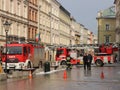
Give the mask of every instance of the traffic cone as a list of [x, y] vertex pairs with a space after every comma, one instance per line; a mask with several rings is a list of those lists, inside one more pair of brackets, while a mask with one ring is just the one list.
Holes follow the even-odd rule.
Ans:
[[32, 79], [32, 73], [30, 69], [29, 75], [29, 79]]
[[101, 75], [101, 79], [104, 79], [104, 74], [102, 70]]
[[65, 79], [67, 79], [67, 73], [65, 69], [63, 77]]

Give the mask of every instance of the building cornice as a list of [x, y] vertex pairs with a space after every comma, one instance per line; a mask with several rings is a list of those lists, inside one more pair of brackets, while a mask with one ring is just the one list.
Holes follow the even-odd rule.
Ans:
[[116, 17], [98, 17], [95, 19], [116, 19]]
[[63, 11], [70, 17], [70, 14], [61, 4], [60, 9]]
[[19, 16], [15, 14], [9, 13], [11, 12], [5, 11], [0, 9], [0, 13], [1, 11], [0, 16], [1, 17], [6, 18], [11, 20], [19, 22], [19, 23], [28, 24], [28, 19], [21, 16]]

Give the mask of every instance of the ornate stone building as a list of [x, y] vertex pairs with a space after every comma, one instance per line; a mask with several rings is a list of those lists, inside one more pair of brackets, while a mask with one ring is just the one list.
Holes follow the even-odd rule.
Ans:
[[70, 31], [70, 45], [75, 45], [75, 26], [76, 20], [72, 17], [71, 16], [71, 20]]
[[18, 40], [25, 41], [26, 38], [27, 40], [27, 33], [28, 19], [27, 20], [28, 14], [28, 8], [27, 4], [29, 4], [24, 0], [0, 0], [0, 45], [3, 45], [4, 44], [6, 39], [5, 36], [5, 30], [3, 26], [3, 25], [6, 20], [11, 23], [11, 25], [8, 32], [8, 37], [6, 37], [10, 40], [8, 41], [13, 41]]
[[88, 35], [88, 29], [84, 27], [83, 34], [82, 32], [83, 36], [83, 44], [88, 44], [88, 40], [89, 36]]
[[51, 3], [51, 1], [49, 0], [39, 0], [39, 8], [38, 12], [39, 10], [38, 14], [39, 12], [38, 17], [38, 32], [40, 32], [41, 43], [44, 43], [45, 45], [50, 44], [50, 39], [51, 41], [50, 37], [51, 33], [50, 28], [51, 23], [50, 20], [51, 22], [50, 17], [50, 13], [52, 8]]
[[59, 21], [60, 23], [59, 16], [59, 11], [60, 3], [56, 1], [58, 0], [51, 0], [51, 4], [52, 8], [50, 13], [51, 27], [50, 25], [51, 29], [51, 45], [59, 45], [60, 44], [60, 40], [59, 27]]
[[[38, 0], [28, 0], [28, 21], [29, 21], [28, 26], [28, 30], [27, 34], [28, 32], [27, 37], [27, 41], [35, 41], [35, 39], [37, 34], [38, 24]], [[23, 11], [23, 13], [24, 13], [24, 12]]]
[[99, 44], [106, 43], [115, 43], [115, 24], [116, 20], [115, 15], [115, 7], [113, 6], [109, 8], [98, 12], [98, 15], [96, 19], [97, 19], [98, 23], [98, 42]]
[[69, 45], [70, 43], [70, 27], [71, 23], [70, 19], [71, 17], [69, 12], [62, 6], [60, 6], [60, 13], [59, 17], [60, 19], [59, 26], [60, 40], [60, 44], [63, 45]]
[[17, 41], [15, 40], [24, 41], [35, 41], [36, 35], [40, 33], [40, 43], [42, 43], [45, 45], [68, 45], [73, 44], [71, 45], [78, 44], [84, 41], [84, 38], [80, 40], [81, 36], [80, 35], [82, 30], [84, 30], [84, 26], [82, 29], [79, 23], [73, 18], [71, 18], [71, 16], [70, 12], [65, 9], [57, 0], [0, 0], [0, 45], [2, 45], [4, 44], [6, 39], [5, 36], [6, 36], [5, 33], [3, 25], [6, 20], [13, 24], [11, 24], [8, 34], [9, 38], [9, 41]]
[[[55, 54], [53, 53], [56, 53], [52, 51], [55, 50], [54, 46], [57, 45], [59, 45], [59, 8], [60, 6], [59, 2], [58, 2], [55, 0], [39, 0], [39, 5], [38, 14], [39, 12], [38, 19], [38, 32], [40, 32], [40, 34], [41, 42], [39, 43], [43, 43], [46, 47], [46, 60], [49, 59], [53, 59]], [[48, 49], [47, 47], [51, 47], [50, 46], [52, 47]]]

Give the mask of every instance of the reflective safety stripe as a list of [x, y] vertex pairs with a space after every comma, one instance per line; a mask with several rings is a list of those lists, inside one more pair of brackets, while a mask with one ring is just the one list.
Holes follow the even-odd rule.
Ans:
[[111, 63], [114, 63], [114, 60], [112, 55], [111, 58]]
[[108, 63], [108, 57], [106, 56], [104, 56], [103, 61], [104, 59], [104, 63]]
[[67, 62], [67, 64], [71, 64], [71, 62]]

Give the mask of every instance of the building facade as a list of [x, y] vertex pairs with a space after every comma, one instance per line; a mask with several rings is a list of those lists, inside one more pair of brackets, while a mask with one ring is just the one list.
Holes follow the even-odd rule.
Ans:
[[75, 44], [80, 44], [80, 35], [81, 37], [80, 30], [80, 24], [76, 22], [75, 23], [74, 25], [75, 29]]
[[95, 35], [93, 37], [93, 44], [98, 44], [98, 37], [99, 36]]
[[89, 39], [88, 33], [88, 29], [84, 27], [83, 31], [82, 35], [83, 33], [83, 44], [88, 44], [88, 40], [89, 42], [88, 37]]
[[38, 18], [39, 16], [38, 25], [38, 32], [40, 32], [41, 43], [44, 43], [45, 45], [50, 44], [51, 40], [50, 38], [51, 34], [51, 20], [50, 13], [52, 9], [51, 3], [50, 0], [39, 0], [39, 13]]
[[99, 44], [106, 43], [114, 43], [115, 41], [115, 20], [116, 22], [115, 13], [115, 7], [113, 6], [109, 8], [98, 12], [98, 15], [96, 19], [97, 19], [98, 25], [98, 42]]
[[74, 25], [76, 21], [75, 20], [72, 16], [71, 18], [70, 31], [70, 45], [75, 45], [75, 26]]
[[[65, 9], [57, 0], [0, 0], [0, 45], [4, 45], [6, 38], [6, 37], [3, 25], [6, 20], [13, 24], [11, 24], [8, 34], [8, 37], [9, 41], [31, 41], [35, 42], [36, 40], [36, 35], [39, 34], [40, 36], [39, 44], [40, 43], [41, 43], [45, 45], [71, 45], [83, 43], [83, 42], [86, 43], [84, 39], [85, 36], [81, 33], [85, 30], [86, 30], [84, 26], [82, 26], [72, 17], [71, 16], [70, 12]], [[87, 38], [87, 35], [86, 36]]]
[[114, 3], [116, 7], [116, 42], [119, 43], [120, 43], [120, 0], [114, 0]]
[[37, 35], [38, 23], [38, 0], [28, 0], [28, 21], [29, 21], [28, 26], [28, 30], [27, 34], [28, 32], [27, 37], [27, 41], [35, 41], [36, 35]]
[[51, 0], [52, 9], [50, 13], [51, 27], [50, 25], [51, 29], [51, 45], [59, 45], [60, 41], [60, 40], [59, 37], [60, 39], [59, 28], [59, 21], [60, 23], [59, 16], [59, 11], [60, 3], [55, 0]]
[[28, 14], [28, 3], [24, 0], [0, 0], [0, 45], [3, 45], [4, 44], [6, 39], [5, 36], [5, 30], [3, 26], [3, 24], [4, 24], [6, 20], [10, 23], [11, 23], [11, 25], [8, 32], [8, 38], [7, 36], [8, 41], [17, 41], [15, 40], [25, 41], [27, 38], [28, 32], [27, 34], [28, 22], [28, 18], [27, 20]]
[[60, 13], [59, 17], [60, 19], [59, 26], [60, 40], [60, 45], [69, 45], [70, 43], [70, 26], [71, 24], [70, 17], [71, 19], [70, 14], [63, 6], [60, 6]]
[[82, 24], [80, 24], [80, 33], [81, 35], [80, 40], [80, 44], [84, 44], [84, 33], [83, 35], [84, 31], [84, 25]]

